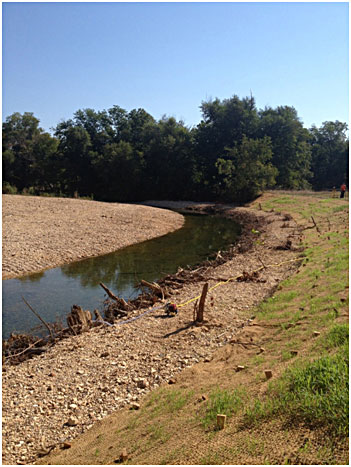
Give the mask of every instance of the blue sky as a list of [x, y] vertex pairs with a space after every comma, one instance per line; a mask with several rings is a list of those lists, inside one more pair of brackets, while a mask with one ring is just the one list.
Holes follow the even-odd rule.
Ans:
[[63, 119], [71, 118], [76, 110], [86, 108], [101, 110], [117, 105], [129, 111], [135, 108], [143, 108], [158, 120], [165, 114], [183, 120], [187, 126], [197, 125], [201, 119], [200, 102], [213, 98], [226, 99], [235, 94], [242, 98], [252, 93], [256, 100], [257, 107], [288, 105], [294, 106], [305, 127], [331, 120], [348, 121], [348, 19], [348, 3], [80, 3], [21, 3], [3, 2], [2, 18], [3, 22], [3, 120], [14, 112], [33, 112], [47, 132]]

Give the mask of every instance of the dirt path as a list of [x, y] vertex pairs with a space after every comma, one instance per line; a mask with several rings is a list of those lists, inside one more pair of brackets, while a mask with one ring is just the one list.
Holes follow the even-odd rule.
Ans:
[[[193, 304], [181, 308], [179, 314], [173, 318], [166, 318], [161, 309], [127, 325], [116, 325], [112, 327], [96, 328], [90, 332], [63, 340], [42, 355], [14, 367], [5, 366], [3, 376], [3, 439], [5, 443], [3, 452], [5, 464], [30, 463], [36, 459], [41, 449], [48, 451], [48, 447], [63, 441], [72, 440], [93, 427], [95, 423], [121, 408], [137, 402], [148, 392], [173, 378], [184, 369], [200, 362], [209, 361], [216, 350], [229, 342], [237, 332], [250, 322], [248, 314], [250, 308], [272, 293], [280, 281], [290, 275], [298, 267], [298, 262], [291, 261], [298, 257], [297, 245], [300, 239], [296, 235], [296, 222], [278, 213], [269, 213], [251, 209], [238, 208], [226, 210], [225, 214], [245, 224], [244, 239], [235, 247], [233, 259], [217, 267], [208, 269], [208, 280], [210, 287], [222, 280], [261, 268], [257, 281], [229, 282], [211, 291], [208, 297], [212, 304], [206, 308], [207, 323], [200, 327], [193, 326]], [[187, 284], [174, 295], [174, 301], [179, 304], [199, 294], [204, 285], [200, 283]], [[291, 248], [283, 249], [290, 238]], [[252, 248], [245, 251], [249, 242]], [[262, 270], [262, 262], [268, 267]], [[206, 204], [205, 209], [212, 209]]]
[[61, 198], [52, 198], [12, 195], [3, 195], [2, 199], [3, 209], [2, 237], [3, 243], [2, 257], [3, 279], [8, 279], [40, 271], [89, 257], [96, 256], [111, 252], [129, 245], [163, 235], [180, 228], [183, 224], [183, 218], [180, 214], [166, 210], [161, 210], [146, 206], [115, 203], [107, 203], [75, 199]]

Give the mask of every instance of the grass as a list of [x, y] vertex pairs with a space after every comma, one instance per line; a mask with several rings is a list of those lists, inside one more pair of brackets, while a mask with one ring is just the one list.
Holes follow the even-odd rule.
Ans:
[[209, 397], [209, 401], [204, 414], [201, 419], [202, 425], [207, 429], [215, 424], [216, 420], [217, 414], [223, 414], [229, 417], [236, 413], [239, 409], [242, 404], [243, 396], [243, 391], [240, 389], [236, 389], [231, 391], [217, 387], [216, 389], [212, 390]]
[[299, 362], [291, 366], [280, 378], [270, 385], [267, 400], [255, 399], [252, 405], [246, 409], [244, 423], [250, 425], [256, 424], [266, 418], [282, 413], [294, 420], [299, 420], [312, 426], [326, 426], [333, 435], [348, 436], [349, 386], [348, 326], [342, 325], [333, 327], [326, 339], [327, 343], [334, 347], [339, 347], [337, 353], [333, 355], [326, 355], [309, 362]]

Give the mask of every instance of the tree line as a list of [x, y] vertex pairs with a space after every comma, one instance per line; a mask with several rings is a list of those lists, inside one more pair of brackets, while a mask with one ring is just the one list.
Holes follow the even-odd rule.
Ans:
[[235, 95], [230, 98], [209, 100], [201, 104], [202, 119], [196, 127], [189, 128], [181, 121], [165, 116], [157, 121], [143, 109], [134, 109], [129, 112], [116, 105], [107, 110], [97, 111], [90, 109], [77, 110], [72, 118], [58, 123], [51, 136], [39, 126], [39, 120], [30, 112], [11, 114], [3, 124], [3, 193], [51, 194], [62, 196], [85, 196], [104, 201], [139, 201], [147, 199], [183, 199], [239, 202], [251, 200], [266, 188], [299, 189], [329, 189], [348, 180], [348, 147], [347, 124], [337, 121], [324, 122], [321, 127], [304, 128], [294, 107], [289, 106], [267, 107], [259, 111], [252, 96], [241, 99]]

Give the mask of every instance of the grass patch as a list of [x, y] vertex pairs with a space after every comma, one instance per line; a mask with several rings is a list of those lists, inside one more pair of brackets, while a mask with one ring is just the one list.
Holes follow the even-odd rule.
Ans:
[[342, 346], [347, 344], [348, 346], [349, 340], [349, 325], [347, 324], [337, 324], [330, 330], [326, 337], [326, 344], [327, 348], [333, 348]]
[[[276, 414], [283, 414], [295, 420], [300, 420], [313, 427], [327, 426], [334, 435], [348, 436], [349, 389], [348, 346], [344, 344], [335, 355], [327, 355], [310, 362], [302, 364], [296, 364], [288, 369], [280, 379], [269, 387], [269, 398], [265, 401], [255, 400], [252, 406], [245, 411], [244, 424], [254, 424], [260, 420]], [[342, 330], [340, 334], [344, 335]]]
[[216, 420], [217, 414], [223, 414], [229, 417], [238, 411], [242, 404], [242, 400], [243, 392], [241, 389], [236, 389], [232, 391], [220, 389], [219, 386], [210, 393], [210, 399], [206, 408], [205, 414], [203, 416], [201, 420], [203, 426], [207, 429], [215, 424]]

